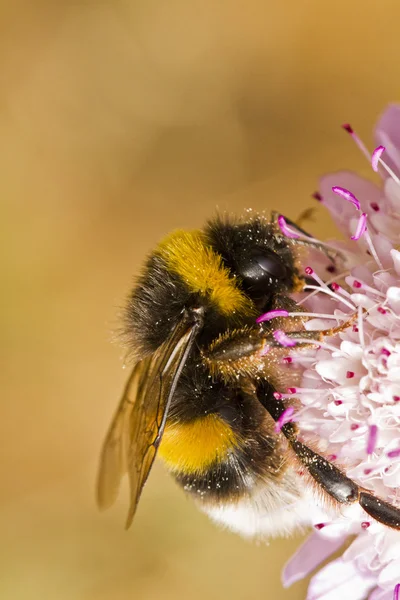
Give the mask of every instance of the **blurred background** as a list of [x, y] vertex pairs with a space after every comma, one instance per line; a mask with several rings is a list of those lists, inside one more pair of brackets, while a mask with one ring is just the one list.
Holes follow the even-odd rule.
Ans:
[[[279, 570], [302, 538], [255, 545], [216, 528], [196, 510], [157, 463], [146, 489], [132, 530], [123, 531], [128, 496], [122, 495], [115, 508], [100, 516], [95, 507], [93, 489], [100, 445], [128, 373], [122, 369], [122, 351], [111, 342], [119, 308], [147, 252], [172, 228], [198, 228], [217, 208], [239, 213], [245, 208], [278, 209], [294, 219], [311, 201], [319, 174], [345, 167], [369, 173], [368, 165], [339, 126], [349, 120], [370, 145], [372, 126], [388, 101], [398, 101], [399, 2], [292, 0], [276, 3], [262, 1], [104, 0], [78, 2], [14, 0], [0, 3], [0, 182], [2, 262], [0, 455], [2, 478], [0, 504], [0, 596], [5, 599], [109, 600], [198, 599], [304, 599], [306, 583], [282, 590]], [[333, 231], [322, 209], [308, 228], [323, 238]]]

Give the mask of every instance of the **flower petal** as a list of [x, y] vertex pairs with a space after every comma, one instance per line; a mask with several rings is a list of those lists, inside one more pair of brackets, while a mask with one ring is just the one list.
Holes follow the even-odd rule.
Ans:
[[383, 588], [393, 587], [400, 582], [400, 559], [389, 562], [390, 563], [381, 571], [378, 582]]
[[400, 171], [400, 105], [392, 104], [387, 108], [377, 123], [375, 131], [375, 138], [378, 144], [385, 146], [386, 149], [384, 159], [388, 166], [399, 175]]
[[368, 600], [393, 600], [393, 590], [389, 591], [383, 590], [382, 589], [378, 587], [379, 588], [375, 588], [368, 598]]
[[348, 233], [350, 233], [349, 225], [351, 220], [358, 218], [358, 212], [352, 204], [339, 197], [332, 191], [332, 187], [341, 187], [347, 189], [353, 193], [360, 202], [362, 212], [368, 212], [371, 201], [379, 204], [382, 194], [381, 190], [373, 183], [360, 177], [353, 173], [344, 171], [324, 176], [320, 181], [320, 188], [323, 199], [323, 204], [328, 208], [338, 227]]
[[345, 561], [340, 558], [330, 563], [315, 575], [311, 580], [307, 595], [307, 600], [338, 600], [338, 598], [357, 600], [364, 600], [367, 595], [376, 584], [376, 577], [358, 571], [353, 561]]
[[288, 587], [297, 581], [307, 576], [320, 564], [339, 549], [344, 543], [346, 536], [341, 536], [335, 539], [327, 539], [322, 537], [317, 532], [310, 535], [286, 564], [282, 573], [282, 580], [284, 587]]

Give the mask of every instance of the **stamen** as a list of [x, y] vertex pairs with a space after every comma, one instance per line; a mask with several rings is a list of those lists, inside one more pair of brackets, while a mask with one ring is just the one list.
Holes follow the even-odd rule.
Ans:
[[374, 153], [378, 151], [381, 147], [383, 149], [378, 156], [377, 164], [379, 162], [386, 171], [399, 186], [400, 184], [400, 180], [398, 177], [393, 171], [380, 157], [382, 153], [386, 148], [382, 146], [378, 146], [374, 151], [372, 157], [365, 145], [354, 131], [352, 127], [348, 124], [341, 125], [344, 130], [350, 134], [356, 144], [362, 152], [371, 163], [374, 170], [379, 170], [374, 168], [375, 164]]
[[[316, 361], [316, 357], [314, 356], [306, 356], [298, 355], [300, 356], [295, 356], [291, 357], [290, 356], [292, 364], [294, 362], [298, 362], [302, 364], [305, 363], [315, 363]], [[318, 346], [320, 346], [320, 342], [318, 342]], [[285, 359], [283, 359], [284, 361], [285, 363]]]
[[315, 529], [320, 530], [326, 526], [326, 524], [324, 523], [317, 523], [319, 524], [315, 524], [314, 527]]
[[337, 292], [351, 300], [351, 294], [341, 286], [335, 282], [332, 282], [331, 285], [331, 289], [335, 292]]
[[361, 523], [361, 528], [365, 530], [369, 528], [370, 527], [370, 523], [365, 521]]
[[272, 320], [273, 318], [280, 317], [286, 317], [290, 314], [285, 310], [281, 310], [277, 309], [278, 310], [274, 310], [268, 311], [269, 312], [263, 314], [256, 319], [256, 323], [261, 323], [263, 322]]
[[313, 278], [321, 287], [325, 287], [326, 288], [328, 287], [324, 281], [320, 278], [310, 266], [306, 266], [308, 267], [305, 267], [305, 273]]
[[354, 311], [356, 307], [351, 303], [341, 296], [340, 296], [330, 289], [319, 286], [307, 285], [303, 288], [306, 290], [307, 289], [315, 290], [318, 292], [325, 293], [330, 296], [343, 303], [347, 306], [353, 311]]
[[398, 177], [389, 166], [382, 160], [380, 161], [383, 167], [392, 178], [399, 186], [400, 184], [400, 180]]
[[[325, 283], [328, 287], [335, 279], [342, 279], [351, 273], [348, 270], [339, 274], [335, 274], [335, 276], [326, 281]], [[315, 287], [315, 290], [306, 297], [301, 300], [300, 299], [297, 303], [298, 307], [308, 301], [320, 291], [320, 287]]]
[[400, 456], [400, 448], [396, 448], [396, 450], [391, 450], [385, 455], [389, 458], [398, 458], [396, 457]]
[[283, 330], [276, 330], [273, 334], [273, 336], [278, 343], [285, 347], [291, 347], [295, 346], [297, 342], [293, 339], [289, 338]]
[[[289, 394], [290, 394], [311, 393], [316, 393], [320, 396], [322, 391], [321, 389], [315, 388], [308, 388], [294, 387], [290, 387], [286, 389]], [[322, 390], [325, 392], [328, 390]]]
[[282, 233], [287, 237], [290, 238], [297, 239], [301, 236], [297, 233], [287, 225], [286, 221], [283, 215], [279, 215], [278, 220], [278, 224], [280, 228]]
[[321, 193], [317, 191], [312, 194], [312, 197], [319, 202], [322, 202], [323, 200], [323, 198], [321, 194], [319, 194]]
[[393, 600], [399, 600], [400, 598], [400, 583], [397, 583], [395, 587], [393, 593]]
[[346, 374], [346, 378], [350, 379], [353, 378], [354, 378], [355, 374], [353, 371], [347, 371]]
[[360, 342], [361, 347], [364, 348], [365, 344], [364, 332], [363, 315], [363, 309], [360, 305], [358, 308], [358, 330]]
[[371, 159], [371, 163], [372, 167], [375, 172], [378, 172], [378, 168], [381, 157], [381, 156], [385, 150], [385, 147], [380, 145], [373, 151]]
[[359, 240], [362, 235], [366, 232], [367, 228], [367, 214], [363, 212], [359, 219], [356, 230], [355, 234], [350, 238], [355, 241]]
[[386, 298], [386, 294], [385, 294], [374, 288], [373, 288], [367, 284], [363, 281], [361, 281], [354, 279], [351, 284], [351, 277], [349, 282], [349, 284], [358, 289], [362, 287], [364, 291], [368, 291], [371, 294], [377, 295], [383, 298]]
[[353, 135], [354, 132], [352, 126], [350, 124], [346, 123], [347, 124], [342, 124], [342, 128], [351, 135]]
[[352, 203], [357, 209], [358, 210], [360, 210], [360, 204], [359, 200], [355, 197], [353, 193], [346, 189], [338, 186], [332, 186], [332, 191], [346, 200]]
[[377, 441], [377, 439], [378, 429], [376, 425], [371, 425], [369, 429], [369, 433], [367, 445], [367, 454], [369, 455], [373, 453], [375, 449]]
[[364, 235], [365, 238], [369, 247], [371, 254], [373, 257], [379, 268], [383, 270], [383, 266], [381, 262], [373, 245], [373, 243], [370, 235], [368, 231], [369, 230], [365, 230]]
[[393, 450], [388, 452], [387, 455], [388, 458], [396, 458], [400, 456], [400, 448]]
[[292, 420], [292, 416], [294, 412], [294, 406], [290, 406], [285, 409], [276, 422], [275, 425], [274, 429], [276, 433], [279, 433], [284, 425]]
[[[309, 235], [306, 235], [298, 231], [296, 231], [287, 225], [285, 218], [281, 215], [279, 215], [278, 220], [278, 224], [282, 232], [285, 236], [290, 238], [303, 240], [308, 243], [314, 244], [332, 251], [338, 256], [343, 256], [339, 250], [335, 247], [330, 244], [321, 241]], [[348, 249], [347, 253], [352, 253]]]
[[356, 144], [369, 161], [371, 160], [371, 156], [368, 150], [365, 145], [362, 141], [354, 131], [352, 127], [348, 124], [341, 125], [345, 131], [350, 134], [352, 138]]

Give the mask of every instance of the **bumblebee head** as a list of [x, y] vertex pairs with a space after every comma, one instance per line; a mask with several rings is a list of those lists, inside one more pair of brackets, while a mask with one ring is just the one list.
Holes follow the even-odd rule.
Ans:
[[170, 332], [182, 317], [182, 311], [199, 306], [204, 308], [206, 316], [203, 332], [210, 331], [216, 335], [225, 329], [253, 323], [257, 315], [267, 310], [278, 295], [289, 293], [298, 289], [299, 279], [292, 247], [273, 221], [258, 216], [247, 220], [235, 221], [231, 218], [217, 218], [209, 222], [202, 231], [175, 231], [164, 239], [151, 254], [142, 274], [130, 296], [125, 314], [124, 336], [130, 346], [146, 354], [153, 351], [168, 338]]
[[257, 307], [267, 305], [273, 295], [293, 292], [298, 288], [299, 276], [292, 247], [289, 240], [284, 237], [274, 222], [269, 221], [261, 216], [257, 216], [249, 220], [236, 222], [231, 219], [219, 217], [209, 222], [206, 231], [207, 238], [211, 246], [222, 258], [224, 264], [238, 281], [241, 288]]

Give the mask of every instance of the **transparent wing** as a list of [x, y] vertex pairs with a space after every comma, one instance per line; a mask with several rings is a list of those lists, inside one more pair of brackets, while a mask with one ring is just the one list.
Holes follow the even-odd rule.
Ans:
[[130, 486], [130, 506], [126, 524], [127, 529], [132, 522], [141, 493], [155, 458], [165, 425], [169, 406], [182, 370], [200, 325], [199, 318], [189, 324], [184, 317], [173, 331], [169, 339], [152, 355], [137, 363], [134, 367], [111, 425], [102, 449], [97, 489], [98, 506], [103, 509], [107, 508], [115, 502], [123, 475], [128, 472]]

